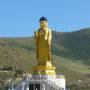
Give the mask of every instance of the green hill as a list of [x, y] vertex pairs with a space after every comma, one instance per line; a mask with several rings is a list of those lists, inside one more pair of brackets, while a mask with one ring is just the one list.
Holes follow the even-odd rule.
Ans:
[[[54, 41], [54, 47], [56, 47], [52, 49], [54, 49], [53, 51], [54, 53], [56, 55], [70, 59], [80, 60], [84, 62], [85, 64], [89, 64], [90, 66], [90, 29], [88, 28], [86, 29], [84, 29], [79, 31], [68, 33], [60, 33], [54, 32], [53, 43]], [[55, 49], [56, 51], [56, 52], [54, 52]], [[58, 50], [58, 53], [57, 51]]]
[[[57, 69], [58, 70], [56, 70], [58, 74], [61, 73], [65, 74], [67, 81], [74, 82], [75, 82], [80, 79], [82, 80], [86, 80], [90, 78], [86, 75], [89, 75], [90, 77], [90, 28], [89, 28], [78, 31], [66, 33], [67, 32], [59, 32], [53, 31], [52, 48], [52, 61], [55, 66], [56, 64]], [[22, 38], [0, 38], [0, 68], [4, 67], [5, 65], [13, 67], [15, 69], [19, 69], [24, 71], [25, 72], [31, 72], [31, 70], [32, 66], [36, 64], [36, 55], [35, 50], [36, 50], [35, 46], [35, 42], [34, 37], [26, 37]], [[0, 74], [0, 78], [2, 76], [1, 72]], [[7, 77], [5, 76], [7, 79], [8, 75], [7, 74]]]

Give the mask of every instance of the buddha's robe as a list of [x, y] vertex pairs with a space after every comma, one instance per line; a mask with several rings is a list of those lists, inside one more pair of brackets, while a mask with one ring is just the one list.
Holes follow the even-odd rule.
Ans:
[[38, 65], [45, 66], [47, 61], [51, 61], [51, 49], [50, 51], [51, 47], [51, 39], [52, 37], [51, 30], [47, 28], [48, 29], [43, 29], [42, 31], [41, 27], [37, 32], [35, 32], [36, 43], [37, 47], [37, 53]]

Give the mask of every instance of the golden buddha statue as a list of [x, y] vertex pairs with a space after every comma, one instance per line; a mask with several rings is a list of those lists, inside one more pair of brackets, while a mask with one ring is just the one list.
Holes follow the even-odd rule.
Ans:
[[46, 18], [45, 17], [41, 17], [43, 18], [40, 18], [39, 23], [40, 21], [40, 27], [36, 33], [35, 31], [35, 36], [37, 49], [37, 53], [38, 65], [45, 66], [47, 61], [51, 61], [51, 49], [50, 51], [51, 47], [51, 42], [52, 36], [51, 31], [48, 27], [48, 23]]
[[38, 29], [39, 30], [34, 33], [35, 35], [36, 44], [37, 52], [37, 57], [38, 65], [37, 66], [33, 66], [33, 74], [36, 75], [41, 75], [39, 74], [44, 75], [56, 75], [55, 71], [55, 67], [51, 64], [51, 43], [52, 35], [51, 31], [48, 27], [48, 23], [46, 18], [45, 17], [41, 17], [39, 21], [40, 23], [40, 28]]

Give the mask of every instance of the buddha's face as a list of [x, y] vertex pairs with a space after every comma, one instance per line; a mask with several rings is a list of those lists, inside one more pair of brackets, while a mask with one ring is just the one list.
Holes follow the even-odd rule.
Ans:
[[48, 27], [48, 25], [47, 21], [40, 21], [40, 27], [43, 28]]

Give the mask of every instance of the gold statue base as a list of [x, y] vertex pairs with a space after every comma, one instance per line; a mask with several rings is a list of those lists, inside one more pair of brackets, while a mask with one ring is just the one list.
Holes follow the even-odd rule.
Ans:
[[46, 75], [55, 76], [56, 75], [55, 70], [56, 68], [55, 67], [51, 65], [51, 62], [47, 62], [46, 66], [33, 66], [33, 75]]

